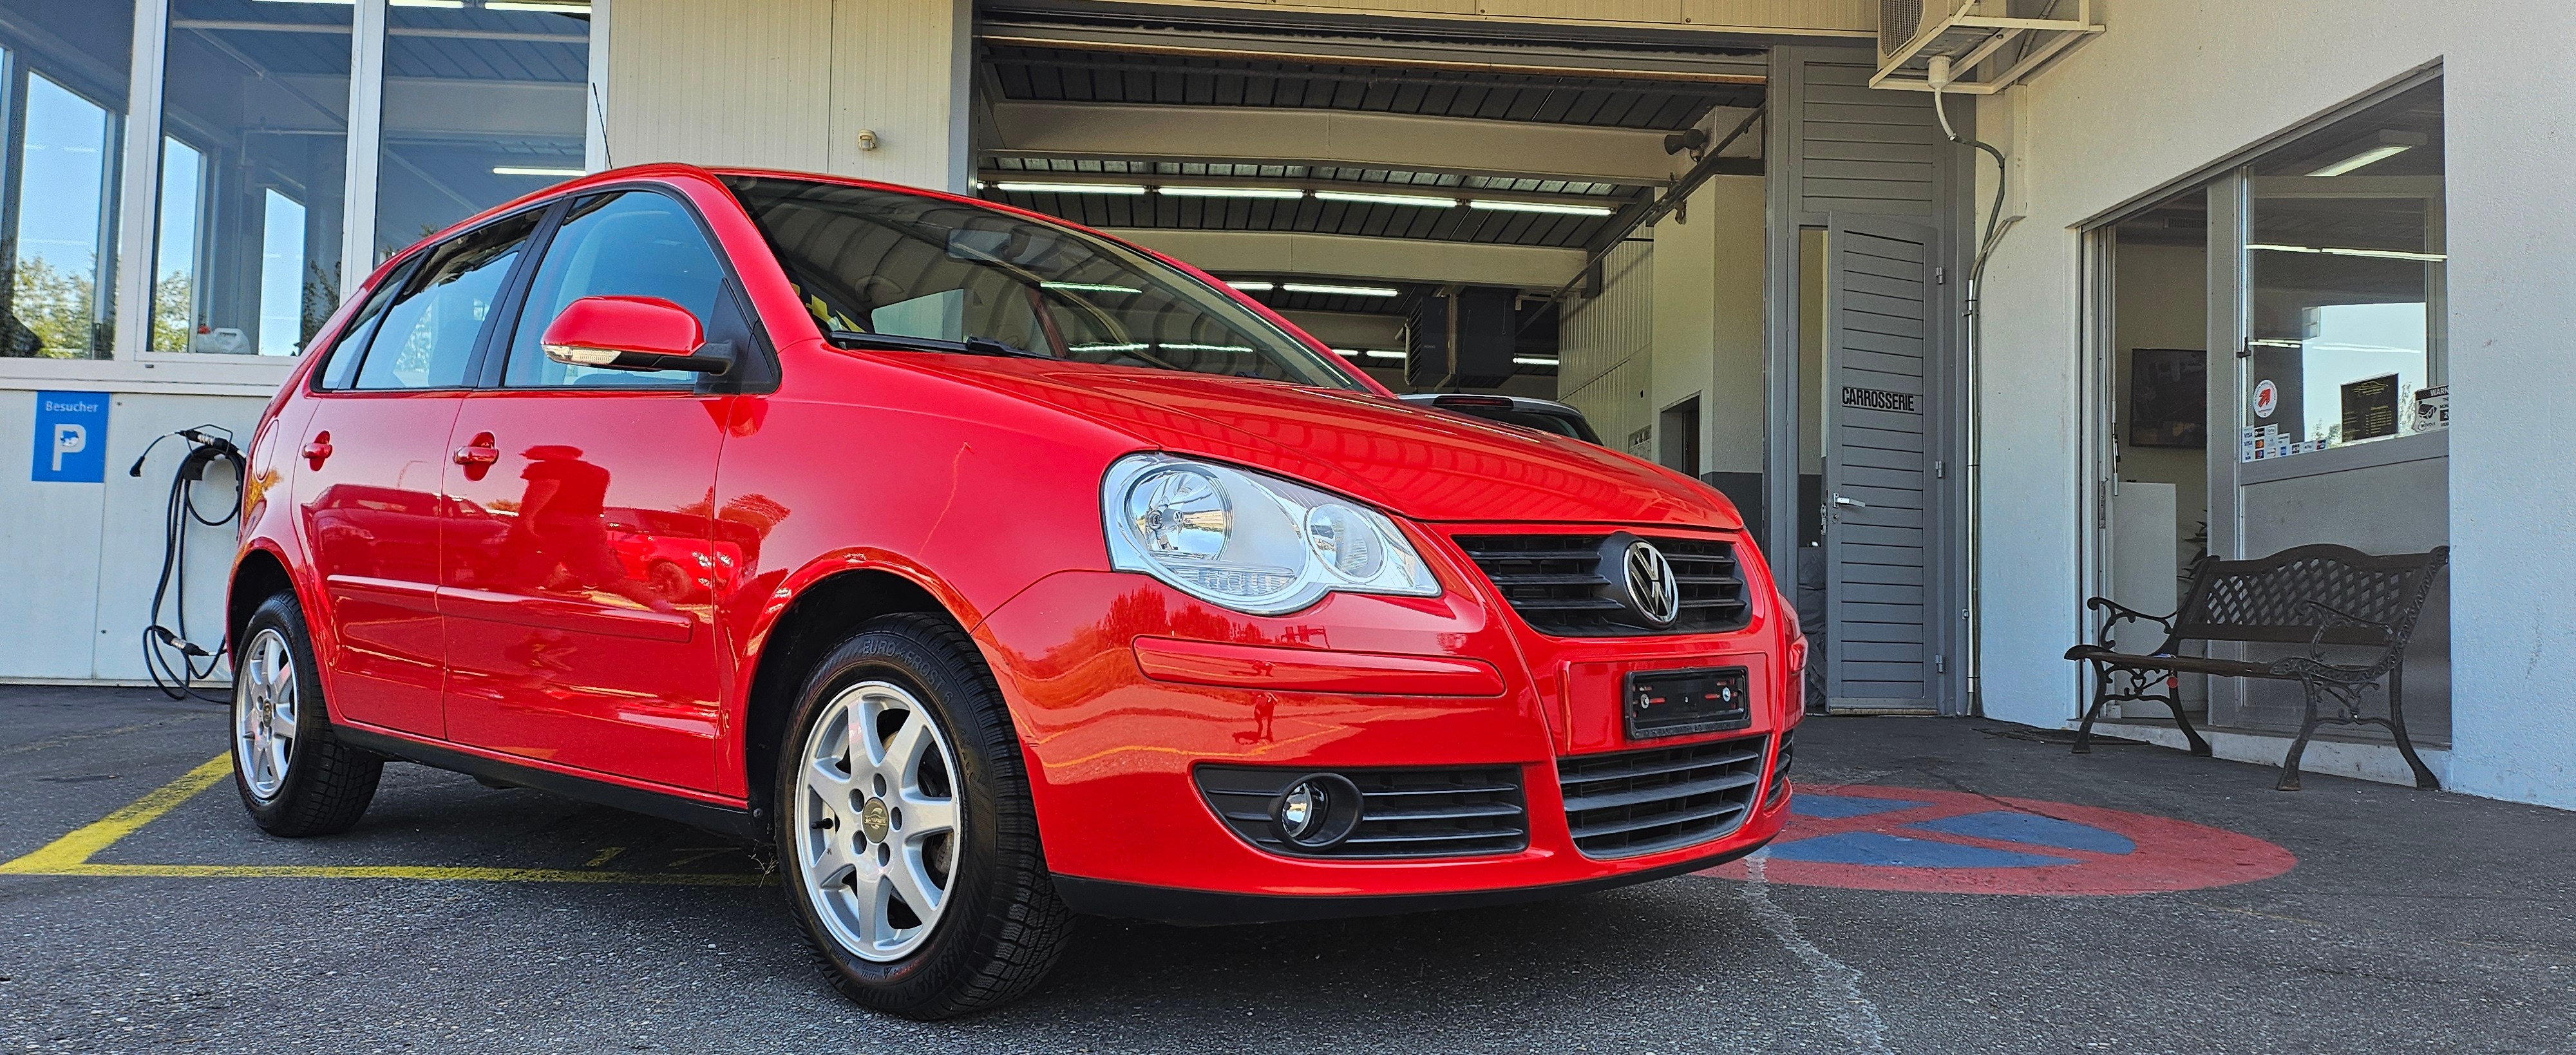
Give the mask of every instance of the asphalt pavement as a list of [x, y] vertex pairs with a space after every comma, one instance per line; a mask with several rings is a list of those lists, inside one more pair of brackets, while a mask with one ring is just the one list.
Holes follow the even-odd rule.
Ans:
[[377, 1051], [1436, 1052], [2576, 1052], [2576, 813], [2309, 775], [2302, 793], [2272, 792], [2270, 771], [2134, 744], [2083, 756], [1978, 720], [1812, 718], [1799, 734], [1801, 788], [1849, 785], [2073, 804], [2178, 819], [2269, 842], [2297, 859], [2285, 873], [2249, 882], [2115, 897], [1920, 893], [1804, 885], [1824, 873], [1775, 860], [1761, 882], [1695, 875], [1534, 905], [1331, 923], [1196, 929], [1089, 919], [1050, 982], [1024, 1002], [960, 1022], [923, 1024], [872, 1016], [834, 995], [755, 860], [718, 839], [661, 822], [409, 765], [391, 766], [373, 812], [347, 836], [294, 842], [263, 836], [205, 766], [226, 743], [221, 709], [129, 689], [0, 687], [0, 861], [81, 861], [54, 874], [0, 874], [0, 1051]]

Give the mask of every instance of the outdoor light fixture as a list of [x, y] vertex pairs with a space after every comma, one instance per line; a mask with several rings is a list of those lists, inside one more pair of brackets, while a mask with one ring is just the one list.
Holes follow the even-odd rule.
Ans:
[[1360, 204], [1376, 204], [1438, 208], [1453, 208], [1459, 203], [1455, 198], [1392, 194], [1319, 190], [1314, 192], [1314, 197], [1319, 200]]
[[1300, 199], [1304, 194], [1302, 190], [1284, 188], [1165, 186], [1157, 189], [1157, 193], [1167, 196], [1184, 197], [1253, 199]]
[[2393, 250], [2335, 247], [2311, 247], [2281, 244], [2249, 243], [2246, 249], [2290, 253], [2317, 254], [2430, 262], [2447, 261], [2447, 254]]
[[1590, 216], [1609, 216], [1614, 211], [1608, 207], [1573, 204], [1494, 200], [1480, 200], [1469, 202], [1470, 209], [1489, 211], [1535, 213]]
[[580, 168], [529, 166], [495, 166], [490, 170], [493, 175], [566, 178], [584, 175], [586, 170]]
[[2311, 177], [2333, 177], [2349, 173], [2426, 143], [2427, 139], [2423, 134], [2382, 130], [2371, 139], [2365, 141], [2357, 152], [2308, 172]]
[[1148, 188], [1136, 185], [1077, 183], [1025, 182], [996, 182], [992, 187], [1007, 192], [1042, 193], [1091, 194], [1127, 196], [1144, 195]]
[[1398, 289], [1383, 287], [1352, 286], [1295, 283], [1286, 283], [1278, 287], [1288, 292], [1313, 294], [1389, 298], [1398, 296], [1402, 293]]
[[1044, 289], [1079, 292], [1133, 294], [1142, 293], [1140, 289], [1123, 285], [1073, 282], [1041, 282], [1040, 287]]

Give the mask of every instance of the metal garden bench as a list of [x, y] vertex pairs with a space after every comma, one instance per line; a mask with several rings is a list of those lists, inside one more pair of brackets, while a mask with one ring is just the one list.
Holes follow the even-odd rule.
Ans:
[[[2096, 689], [2073, 746], [2076, 753], [2089, 753], [2092, 730], [2108, 702], [2158, 700], [2170, 709], [2194, 756], [2212, 753], [2180, 705], [2175, 679], [2178, 674], [2298, 681], [2304, 689], [2304, 720], [2282, 763], [2279, 790], [2299, 789], [2301, 756], [2321, 723], [2380, 725], [2390, 730], [2420, 789], [2439, 789], [2439, 782], [2413, 747], [2403, 718], [2402, 666], [2405, 649], [2435, 578], [2447, 563], [2447, 546], [2424, 553], [2378, 556], [2336, 545], [2308, 545], [2247, 561], [2204, 560], [2195, 567], [2181, 609], [2168, 617], [2139, 612], [2102, 597], [2087, 599], [2086, 609], [2105, 612], [2097, 643], [2073, 646], [2064, 658], [2093, 665]], [[2307, 645], [2309, 652], [2266, 662], [2188, 655], [2185, 646], [2213, 642]], [[2121, 653], [2113, 645], [2113, 628], [2131, 620], [2162, 625], [2168, 634], [2152, 654]], [[2378, 688], [2384, 678], [2388, 717], [2365, 716], [2359, 708], [2363, 692]], [[2329, 647], [2343, 650], [2330, 660]]]

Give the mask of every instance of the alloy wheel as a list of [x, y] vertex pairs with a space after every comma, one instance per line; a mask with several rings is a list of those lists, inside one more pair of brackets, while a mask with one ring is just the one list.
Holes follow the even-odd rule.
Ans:
[[293, 655], [283, 634], [273, 628], [260, 630], [242, 653], [243, 668], [236, 680], [233, 709], [236, 730], [235, 755], [244, 782], [254, 796], [263, 801], [276, 798], [284, 784], [292, 761], [298, 732], [298, 682]]
[[866, 961], [887, 962], [904, 958], [927, 940], [956, 888], [962, 818], [954, 751], [936, 721], [913, 693], [889, 682], [868, 681], [847, 687], [823, 707], [799, 756], [793, 835], [804, 892], [827, 930], [843, 948]]

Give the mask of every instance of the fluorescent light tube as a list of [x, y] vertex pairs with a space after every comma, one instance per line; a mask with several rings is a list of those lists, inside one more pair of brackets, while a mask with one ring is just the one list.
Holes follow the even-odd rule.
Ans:
[[2430, 262], [2447, 261], [2447, 254], [2393, 250], [2336, 247], [2311, 247], [2281, 244], [2249, 243], [2246, 249], [2288, 253], [2317, 254]]
[[1335, 295], [1369, 297], [1394, 297], [1400, 295], [1401, 291], [1393, 288], [1377, 287], [1329, 285], [1296, 283], [1284, 283], [1280, 288], [1288, 292], [1324, 295]]
[[589, 13], [591, 9], [590, 0], [487, 0], [485, 7], [489, 10], [521, 11], [547, 13]]
[[1459, 203], [1455, 198], [1392, 194], [1319, 190], [1312, 193], [1317, 200], [1362, 204], [1376, 204], [1441, 208], [1453, 208]]
[[1148, 190], [1144, 186], [1109, 184], [1034, 182], [998, 182], [991, 185], [1004, 192], [1093, 194], [1127, 196], [1142, 195]]
[[1560, 360], [1556, 358], [1534, 357], [1513, 357], [1512, 362], [1519, 365], [1544, 366], [1554, 367], [1560, 365]]
[[1226, 284], [1239, 291], [1254, 292], [1270, 291], [1276, 288], [1275, 283], [1264, 281], [1227, 281]]
[[584, 175], [586, 170], [579, 168], [527, 166], [496, 166], [491, 169], [493, 175], [565, 178]]
[[1407, 358], [1407, 353], [1400, 351], [1378, 350], [1369, 350], [1361, 353], [1369, 358], [1380, 359], [1401, 360]]
[[1556, 203], [1493, 200], [1479, 200], [1469, 202], [1471, 209], [1490, 211], [1534, 213], [1590, 216], [1610, 216], [1613, 211], [1609, 207]]
[[1160, 195], [1180, 197], [1257, 199], [1298, 199], [1304, 196], [1303, 190], [1280, 188], [1175, 186], [1166, 186], [1156, 189]]

